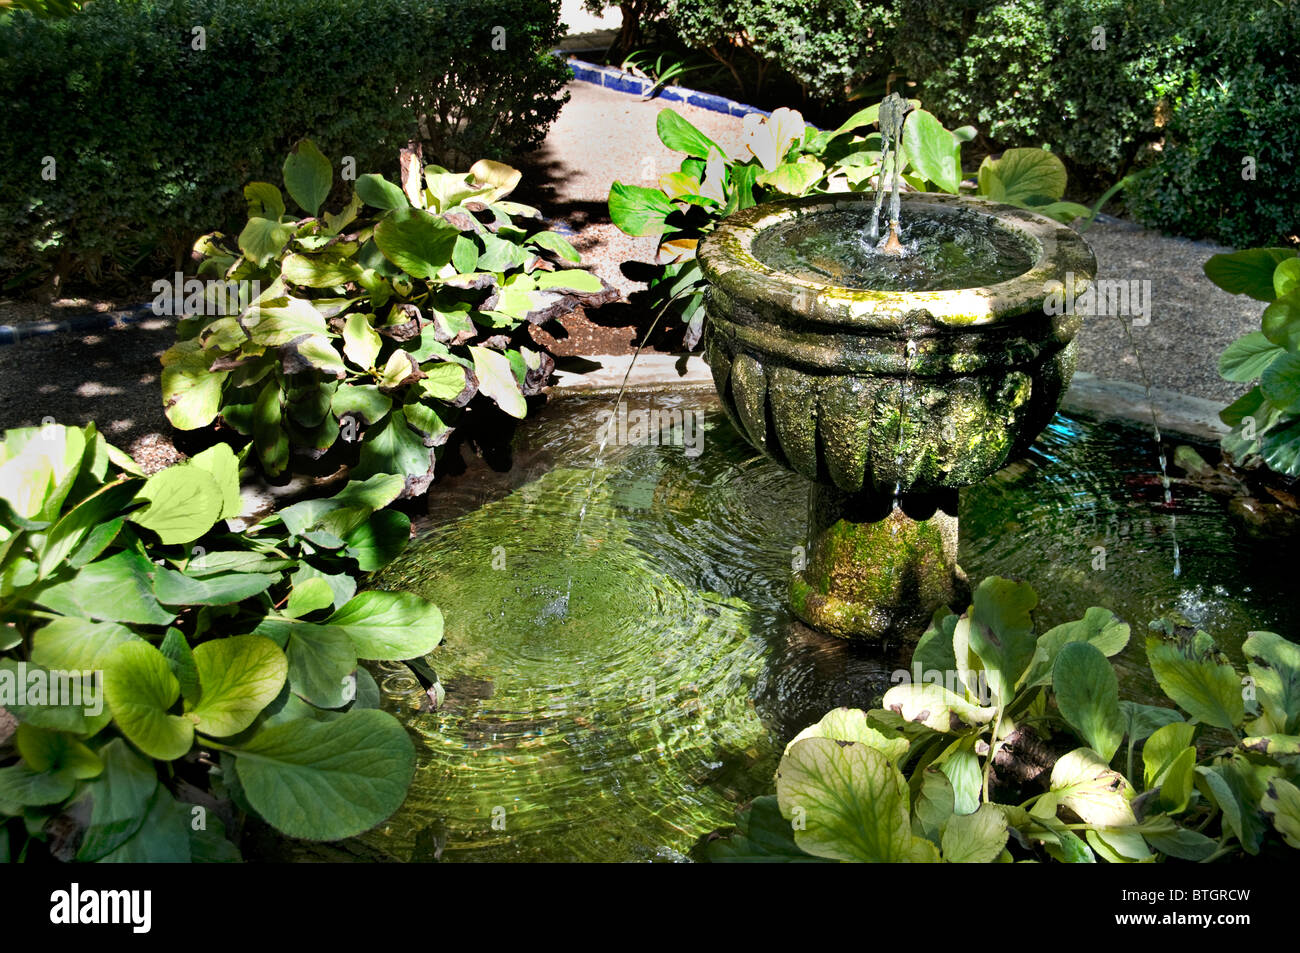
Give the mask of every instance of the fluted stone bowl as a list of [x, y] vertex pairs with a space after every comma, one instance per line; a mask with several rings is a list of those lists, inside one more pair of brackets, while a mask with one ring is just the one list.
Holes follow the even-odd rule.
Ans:
[[734, 424], [758, 449], [807, 478], [849, 494], [925, 493], [975, 484], [1024, 451], [1054, 414], [1076, 366], [1074, 337], [1082, 319], [1076, 314], [1049, 314], [1043, 305], [1053, 282], [1073, 281], [1074, 291], [1083, 292], [1096, 273], [1095, 256], [1077, 233], [1047, 218], [1011, 206], [956, 196], [914, 193], [903, 195], [901, 219], [939, 215], [1011, 231], [1032, 263], [1023, 273], [988, 286], [937, 291], [863, 291], [790, 274], [767, 265], [754, 254], [754, 241], [766, 231], [797, 218], [838, 210], [870, 210], [870, 195], [847, 193], [763, 204], [730, 216], [700, 244], [699, 257], [707, 282], [705, 352], [720, 397]]

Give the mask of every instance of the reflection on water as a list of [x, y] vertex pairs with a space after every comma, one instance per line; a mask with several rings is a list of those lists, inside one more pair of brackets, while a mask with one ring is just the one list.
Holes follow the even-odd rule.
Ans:
[[[634, 405], [708, 410], [703, 454], [693, 457], [674, 445], [608, 447], [579, 542], [575, 530], [608, 401], [579, 399], [558, 402], [522, 429], [510, 473], [473, 469], [436, 490], [424, 532], [378, 584], [417, 591], [438, 602], [447, 618], [447, 640], [430, 658], [447, 692], [439, 711], [419, 712], [420, 685], [401, 665], [382, 666], [380, 687], [419, 739], [420, 763], [410, 797], [395, 817], [355, 845], [369, 855], [406, 859], [481, 860], [676, 860], [704, 834], [731, 822], [735, 806], [770, 788], [783, 742], [832, 707], [876, 703], [902, 658], [820, 636], [799, 625], [784, 608], [785, 591], [803, 529], [807, 484], [751, 451], [719, 413], [713, 398], [702, 395], [634, 399]], [[1160, 482], [1142, 467], [1151, 457], [1143, 432], [1058, 417], [1026, 458], [963, 496], [961, 562], [974, 581], [992, 572], [1027, 579], [1040, 591], [1039, 630], [1105, 604], [1131, 622], [1139, 638], [1147, 620], [1175, 610], [1235, 647], [1249, 628], [1296, 632], [1294, 600], [1275, 599], [1286, 563], [1273, 550], [1238, 533], [1219, 500], [1179, 487], [1174, 496], [1185, 541], [1183, 577], [1172, 578]], [[1135, 674], [1142, 664], [1139, 650], [1123, 663]], [[1130, 693], [1145, 694], [1136, 674], [1125, 681]], [[1105, 569], [1095, 569], [1098, 545], [1105, 548]]]

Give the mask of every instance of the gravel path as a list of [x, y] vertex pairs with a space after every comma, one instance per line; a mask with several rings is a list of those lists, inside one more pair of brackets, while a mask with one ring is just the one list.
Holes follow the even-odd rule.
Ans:
[[[676, 169], [681, 158], [661, 145], [655, 133], [655, 117], [664, 106], [582, 83], [570, 85], [571, 98], [540, 148], [520, 163], [526, 173], [521, 198], [539, 205], [546, 215], [576, 231], [575, 244], [598, 274], [627, 294], [645, 286], [635, 279], [635, 263], [653, 260], [655, 239], [630, 239], [608, 221], [606, 198], [612, 181], [652, 185], [662, 173]], [[96, 420], [111, 438], [155, 467], [174, 457], [158, 395], [158, 356], [173, 341], [169, 321], [151, 320], [127, 328], [93, 334], [59, 333], [0, 347], [0, 429], [39, 423], [48, 416], [69, 424]], [[1261, 304], [1220, 292], [1204, 276], [1200, 266], [1219, 246], [1164, 237], [1123, 223], [1096, 225], [1085, 234], [1100, 261], [1098, 278], [1150, 281], [1152, 307], [1150, 325], [1131, 329], [1153, 386], [1226, 402], [1244, 389], [1218, 379], [1217, 356], [1234, 337], [1259, 327]], [[645, 312], [618, 302], [587, 315], [569, 315], [558, 339], [545, 334], [538, 337], [562, 354], [627, 353], [647, 319]], [[1081, 334], [1080, 368], [1100, 377], [1140, 382], [1138, 367], [1119, 318], [1087, 319]], [[732, 154], [741, 152], [741, 119], [674, 103], [674, 107]]]

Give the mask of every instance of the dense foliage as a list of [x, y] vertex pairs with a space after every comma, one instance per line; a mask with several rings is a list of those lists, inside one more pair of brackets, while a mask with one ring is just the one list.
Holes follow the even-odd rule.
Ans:
[[1296, 249], [1262, 248], [1212, 256], [1205, 265], [1206, 275], [1218, 286], [1231, 293], [1242, 294], [1267, 303], [1261, 319], [1261, 330], [1246, 334], [1229, 345], [1219, 359], [1219, 372], [1225, 380], [1246, 383], [1258, 381], [1249, 391], [1222, 411], [1220, 416], [1232, 429], [1223, 437], [1222, 446], [1240, 465], [1260, 461], [1276, 472], [1294, 477], [1300, 476], [1300, 256]]
[[526, 396], [539, 392], [554, 366], [550, 356], [528, 346], [527, 328], [610, 294], [593, 274], [573, 266], [580, 258], [565, 239], [545, 229], [538, 210], [505, 199], [521, 178], [518, 171], [489, 159], [477, 162], [469, 173], [453, 173], [408, 155], [402, 187], [376, 174], [362, 175], [339, 213], [323, 211], [335, 175], [330, 161], [308, 140], [298, 143], [283, 164], [283, 180], [297, 212], [290, 214], [281, 188], [266, 181], [248, 184], [249, 219], [234, 241], [218, 232], [204, 237], [195, 248], [204, 257], [198, 273], [213, 279], [178, 326], [178, 342], [163, 355], [163, 401], [170, 422], [184, 431], [204, 427], [218, 417], [248, 438], [264, 472], [273, 477], [295, 468], [295, 453], [318, 459], [336, 447], [355, 479], [397, 473], [406, 480], [404, 496], [422, 493], [432, 480], [435, 451], [448, 440], [460, 410], [480, 392], [515, 419], [526, 416]]
[[[836, 129], [823, 131], [806, 124], [798, 111], [782, 108], [766, 118], [754, 113], [745, 117], [745, 155], [728, 157], [721, 147], [669, 108], [658, 113], [657, 132], [665, 147], [686, 155], [678, 170], [661, 176], [655, 188], [614, 181], [608, 204], [612, 221], [630, 236], [660, 236], [660, 255], [672, 258], [651, 281], [650, 292], [662, 308], [674, 302], [687, 329], [686, 344], [691, 347], [699, 340], [704, 316], [703, 293], [705, 283], [695, 253], [699, 240], [728, 215], [761, 202], [821, 193], [874, 190], [882, 165], [881, 134], [863, 129], [878, 122], [879, 104], [858, 111]], [[1090, 210], [1063, 199], [1067, 172], [1057, 156], [1040, 149], [1011, 149], [998, 159], [986, 158], [979, 170], [974, 195], [1035, 211], [1067, 223]], [[961, 144], [975, 135], [972, 127], [950, 131], [914, 100], [904, 126], [899, 169], [908, 188], [919, 191], [940, 190], [956, 195], [962, 188]]]
[[[796, 79], [807, 93], [834, 101], [844, 100], [854, 82], [861, 77], [889, 70], [889, 42], [894, 25], [894, 13], [889, 5], [851, 0], [744, 0], [673, 0], [667, 8], [668, 28], [688, 46], [705, 51], [728, 68], [742, 95], [761, 92], [762, 82], [769, 70], [781, 69]], [[753, 82], [743, 65], [753, 66]]]
[[759, 798], [742, 814], [738, 833], [708, 844], [712, 861], [1007, 862], [1018, 859], [1126, 863], [1168, 858], [1203, 862], [1241, 851], [1251, 855], [1300, 847], [1300, 648], [1273, 633], [1253, 632], [1243, 645], [1248, 674], [1236, 671], [1203, 632], [1183, 637], [1151, 635], [1145, 645], [1149, 667], [1174, 708], [1120, 700], [1117, 676], [1110, 660], [1129, 643], [1130, 629], [1106, 609], [1090, 608], [1083, 618], [1035, 635], [1032, 614], [1038, 597], [1027, 584], [991, 577], [978, 586], [969, 609], [959, 617], [941, 612], [915, 649], [914, 667], [923, 677], [889, 689], [880, 707], [868, 711], [837, 709], [790, 741], [777, 772], [776, 796]]
[[550, 0], [445, 0], [436, 4], [404, 0], [97, 0], [71, 17], [50, 19], [19, 12], [0, 19], [0, 217], [0, 280], [15, 285], [34, 283], [51, 274], [97, 276], [104, 270], [134, 271], [159, 248], [178, 264], [203, 226], [234, 226], [241, 208], [240, 189], [247, 180], [271, 178], [291, 143], [308, 135], [333, 156], [350, 156], [359, 169], [387, 169], [408, 139], [423, 139], [426, 154], [449, 164], [480, 156], [498, 157], [536, 145], [559, 109], [567, 68], [550, 53], [559, 37], [558, 4]]
[[378, 688], [358, 659], [397, 660], [422, 657], [441, 642], [443, 621], [438, 608], [409, 593], [357, 592], [356, 576], [382, 565], [404, 547], [410, 531], [406, 516], [384, 508], [403, 491], [403, 478], [387, 474], [351, 484], [331, 498], [299, 502], [238, 533], [226, 526], [241, 510], [238, 460], [224, 443], [147, 478], [90, 426], [80, 429], [52, 425], [8, 431], [0, 448], [0, 860], [23, 859], [40, 847], [61, 860], [172, 861], [239, 859], [220, 818], [240, 809], [299, 839], [334, 840], [365, 831], [400, 806], [414, 769], [414, 746], [396, 719], [378, 709]]

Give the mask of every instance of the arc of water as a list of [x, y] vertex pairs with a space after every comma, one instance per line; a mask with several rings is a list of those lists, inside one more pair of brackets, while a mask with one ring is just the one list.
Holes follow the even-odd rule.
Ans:
[[1130, 350], [1134, 355], [1142, 382], [1151, 419], [1162, 483], [1164, 504], [1169, 509], [1170, 527], [1173, 555], [1173, 576], [1177, 579], [1181, 574], [1181, 556], [1177, 533], [1177, 515], [1172, 509], [1172, 496], [1166, 456], [1163, 444], [1158, 415], [1153, 396], [1153, 388], [1139, 349], [1133, 336], [1129, 321], [1125, 315], [1121, 314], [1116, 316], [1123, 327]]

